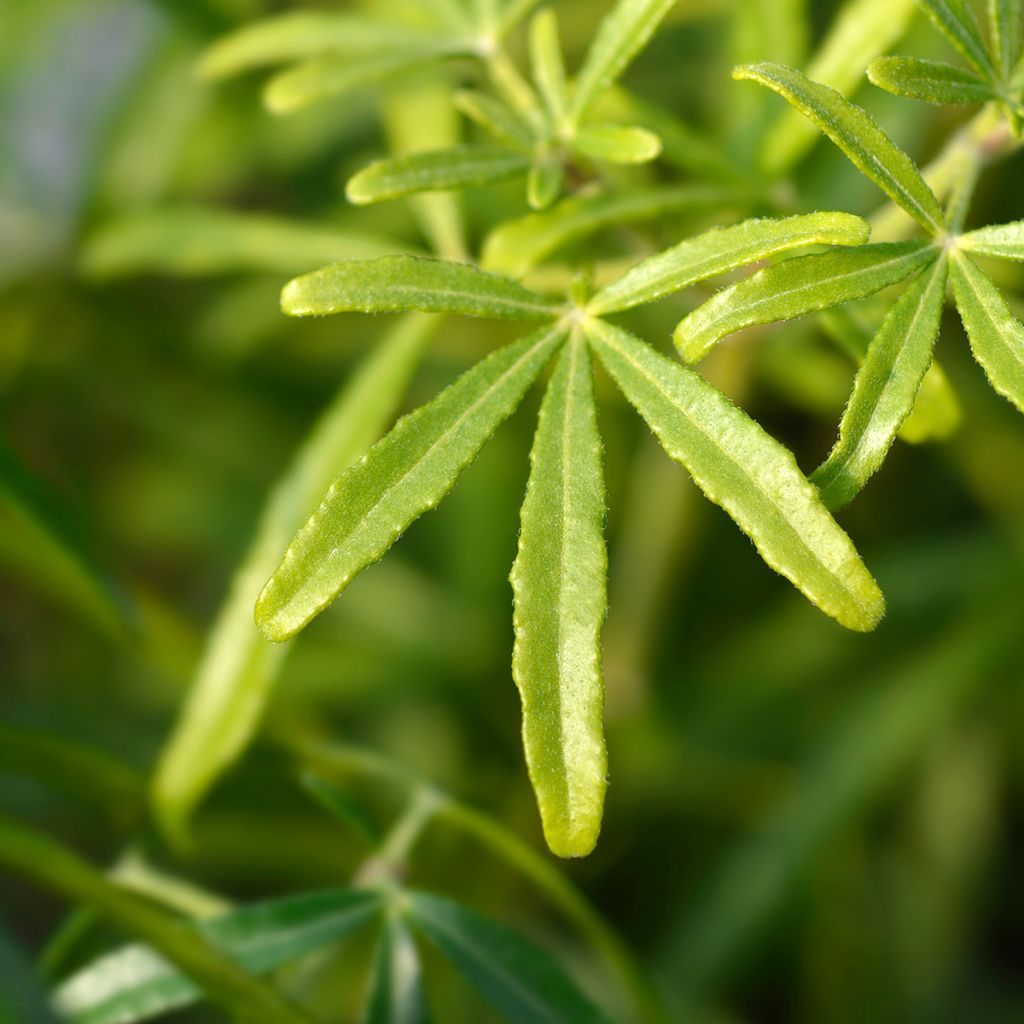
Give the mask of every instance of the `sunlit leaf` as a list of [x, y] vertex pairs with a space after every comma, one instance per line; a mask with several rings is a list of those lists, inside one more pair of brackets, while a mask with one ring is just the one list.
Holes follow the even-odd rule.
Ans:
[[354, 371], [294, 457], [293, 462], [269, 496], [253, 540], [232, 581], [231, 588], [214, 621], [184, 706], [159, 760], [153, 785], [154, 810], [165, 830], [179, 838], [194, 806], [252, 739], [288, 648], [269, 643], [255, 626], [251, 611], [264, 583], [279, 562], [282, 550], [316, 507], [325, 490], [340, 471], [361, 456], [387, 426], [402, 399], [424, 347], [438, 325], [438, 318], [415, 314], [400, 321]]
[[857, 167], [891, 198], [930, 231], [939, 232], [943, 226], [943, 215], [937, 200], [911, 158], [901, 150], [863, 109], [847, 100], [834, 89], [808, 79], [796, 70], [778, 64], [762, 63], [737, 67], [732, 73], [735, 79], [756, 81], [781, 95], [832, 139]]
[[349, 179], [346, 189], [347, 198], [353, 203], [361, 205], [424, 191], [443, 190], [485, 185], [525, 175], [530, 167], [530, 155], [503, 146], [488, 144], [467, 144], [440, 150], [426, 151], [378, 161], [369, 165]]
[[426, 1024], [428, 1017], [420, 960], [414, 939], [401, 912], [393, 910], [385, 914], [372, 973], [369, 997], [361, 1024]]
[[556, 17], [553, 10], [545, 9], [534, 16], [529, 30], [529, 47], [532, 73], [549, 115], [557, 125], [565, 115], [568, 104], [568, 92]]
[[664, 217], [684, 211], [712, 208], [749, 201], [749, 192], [736, 188], [708, 186], [676, 186], [642, 190], [620, 194], [603, 194], [567, 198], [548, 211], [505, 222], [490, 233], [485, 242], [481, 262], [484, 268], [517, 276], [521, 275], [562, 246], [611, 226]]
[[656, 299], [694, 283], [786, 250], [820, 243], [839, 245], [860, 245], [867, 241], [870, 231], [868, 224], [860, 218], [842, 213], [816, 213], [779, 219], [753, 219], [731, 227], [713, 229], [643, 261], [618, 279], [599, 291], [588, 306], [597, 315], [621, 311]]
[[795, 584], [815, 605], [851, 630], [868, 631], [877, 625], [885, 609], [882, 595], [851, 542], [825, 508], [816, 489], [802, 475], [791, 453], [698, 375], [612, 325], [596, 319], [587, 326], [588, 334], [605, 367], [660, 441], [668, 455], [683, 465], [710, 500], [721, 506], [751, 538], [767, 564]]
[[981, 228], [962, 235], [958, 240], [959, 247], [981, 255], [1020, 261], [1024, 259], [1024, 220]]
[[106, 223], [88, 239], [81, 257], [81, 270], [90, 277], [105, 279], [135, 274], [156, 272], [184, 276], [194, 276], [253, 271], [297, 273], [340, 260], [369, 258], [408, 251], [409, 245], [386, 238], [288, 220], [281, 217], [208, 207], [167, 207], [123, 215]]
[[1006, 77], [1010, 74], [1019, 55], [1021, 46], [1021, 33], [1022, 11], [1020, 0], [988, 0], [988, 11], [993, 50], [998, 56], [1001, 71]]
[[562, 189], [564, 177], [564, 167], [558, 155], [553, 153], [541, 153], [535, 157], [530, 167], [527, 184], [527, 199], [531, 208], [537, 210], [547, 209], [557, 198]]
[[292, 541], [281, 564], [262, 591], [256, 607], [257, 622], [267, 636], [277, 642], [291, 637], [328, 605], [361, 570], [379, 559], [417, 517], [437, 504], [501, 422], [509, 416], [564, 338], [562, 326], [548, 326], [486, 357], [432, 401], [406, 417], [359, 462], [344, 472], [332, 485], [318, 509]]
[[590, 158], [607, 162], [623, 164], [643, 163], [655, 159], [661, 151], [661, 140], [652, 132], [641, 127], [604, 124], [593, 124], [578, 127], [572, 136], [572, 145], [575, 150]]
[[507, 927], [444, 898], [420, 892], [410, 893], [410, 915], [415, 924], [470, 982], [490, 1005], [512, 1024], [605, 1024], [608, 1019], [583, 996], [569, 978], [548, 954]]
[[558, 301], [533, 293], [510, 279], [478, 270], [471, 265], [430, 258], [395, 256], [373, 260], [339, 263], [293, 279], [282, 292], [282, 309], [291, 316], [321, 315], [349, 311], [376, 313], [416, 310], [427, 312], [449, 312], [472, 316], [514, 319], [546, 319], [557, 315], [561, 305]]
[[933, 22], [983, 78], [993, 82], [998, 76], [991, 59], [975, 15], [967, 0], [918, 0]]
[[871, 294], [910, 277], [936, 258], [938, 250], [927, 242], [876, 243], [874, 244], [791, 258], [768, 267], [717, 293], [680, 322], [674, 333], [674, 341], [687, 362], [698, 361], [722, 338], [745, 327], [785, 320]]
[[676, 0], [618, 0], [616, 5], [599, 26], [575, 81], [569, 115], [576, 123], [602, 92], [614, 82], [648, 41], [663, 18]]
[[854, 498], [881, 464], [901, 425], [913, 408], [924, 376], [931, 361], [945, 297], [948, 261], [942, 256], [928, 272], [921, 274], [889, 312], [872, 342], [855, 381], [854, 388], [840, 424], [839, 438], [828, 458], [811, 477], [829, 508], [837, 510]]
[[992, 85], [968, 70], [945, 63], [910, 57], [891, 56], [876, 59], [868, 68], [868, 76], [873, 84], [894, 94], [938, 104], [975, 104], [985, 102], [997, 96]]
[[465, 89], [457, 92], [454, 97], [455, 106], [468, 117], [504, 143], [529, 148], [533, 145], [533, 138], [530, 127], [517, 113], [502, 102], [484, 93], [474, 90]]
[[564, 348], [542, 404], [531, 456], [531, 472], [522, 511], [518, 553], [511, 574], [515, 635], [512, 671], [522, 699], [524, 747], [548, 845], [559, 856], [584, 856], [592, 851], [599, 833], [606, 785], [607, 761], [602, 727], [603, 683], [601, 676], [600, 633], [606, 610], [606, 554], [603, 535], [605, 499], [590, 363], [586, 343], [575, 335]]
[[992, 386], [1019, 409], [1024, 412], [1024, 326], [1014, 316], [997, 288], [970, 258], [957, 253], [952, 260], [951, 274], [957, 306], [964, 324], [973, 354], [985, 371]]
[[[248, 906], [218, 917], [180, 926], [183, 933], [191, 931], [251, 974], [259, 975], [312, 951], [337, 942], [369, 922], [380, 911], [380, 896], [375, 892], [340, 889], [305, 894]], [[64, 1017], [75, 1024], [125, 1024], [145, 1020], [194, 1003], [204, 998], [202, 989], [147, 945], [128, 945], [103, 956], [76, 972], [58, 987], [54, 1003]]]

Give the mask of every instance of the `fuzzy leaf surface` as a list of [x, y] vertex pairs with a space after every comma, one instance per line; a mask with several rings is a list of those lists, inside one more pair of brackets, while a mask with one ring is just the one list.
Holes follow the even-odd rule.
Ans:
[[280, 566], [265, 586], [256, 604], [256, 622], [271, 640], [288, 640], [329, 604], [361, 570], [379, 559], [418, 516], [436, 506], [501, 422], [510, 415], [564, 338], [563, 327], [550, 325], [489, 355], [426, 405], [400, 420], [393, 430], [334, 482], [316, 511], [292, 541]]
[[983, 368], [994, 389], [1014, 404], [1019, 410], [1024, 411], [1024, 326], [1013, 315], [1000, 291], [969, 257], [957, 253], [952, 260], [951, 274], [956, 301], [974, 356]]
[[526, 174], [530, 165], [530, 155], [504, 146], [489, 144], [466, 144], [438, 150], [431, 150], [376, 161], [354, 175], [346, 185], [346, 196], [353, 204], [362, 205], [425, 191], [450, 190], [499, 182]]
[[797, 586], [816, 606], [848, 628], [859, 631], [872, 630], [884, 613], [884, 597], [849, 539], [824, 506], [816, 489], [806, 480], [789, 451], [693, 371], [665, 357], [631, 335], [599, 319], [588, 326], [588, 335], [605, 367], [657, 437], [669, 456], [684, 466], [709, 499], [723, 508], [752, 540], [766, 563]]
[[991, 59], [980, 28], [973, 12], [965, 0], [919, 0], [920, 4], [936, 26], [982, 77], [992, 81], [998, 77]]
[[948, 274], [948, 261], [943, 257], [930, 269], [917, 278], [888, 313], [870, 346], [855, 381], [854, 388], [840, 424], [838, 440], [827, 459], [811, 477], [827, 506], [834, 510], [842, 507], [855, 497], [882, 463], [901, 425], [911, 412], [930, 363], [941, 320]]
[[929, 231], [941, 232], [944, 221], [938, 201], [911, 158], [890, 139], [865, 110], [847, 100], [834, 89], [810, 80], [794, 69], [774, 63], [740, 65], [732, 72], [735, 79], [755, 81], [777, 92], [810, 120], [835, 143], [862, 172]]
[[969, 70], [946, 63], [910, 57], [890, 56], [877, 59], [868, 67], [868, 77], [873, 84], [893, 94], [937, 104], [972, 104], [983, 103], [996, 97], [992, 85]]
[[522, 700], [524, 750], [548, 845], [558, 856], [585, 856], [594, 849], [600, 828], [606, 784], [607, 760], [602, 725], [603, 694], [600, 636], [607, 605], [607, 558], [603, 534], [605, 502], [601, 457], [588, 349], [583, 339], [575, 337], [565, 345], [543, 400], [531, 455], [531, 471], [522, 511], [518, 553], [511, 574], [514, 597], [514, 630], [513, 674]]
[[512, 280], [479, 270], [469, 264], [424, 257], [394, 256], [374, 260], [342, 262], [294, 279], [282, 291], [282, 310], [292, 316], [321, 315], [349, 311], [380, 313], [416, 310], [427, 312], [449, 312], [488, 318], [538, 320], [556, 317], [561, 303], [530, 291]]
[[717, 293], [680, 322], [674, 332], [674, 341], [687, 363], [699, 360], [722, 338], [745, 327], [786, 320], [871, 294], [905, 279], [918, 272], [937, 257], [937, 250], [927, 242], [880, 243], [791, 258], [766, 268]]
[[960, 237], [958, 241], [959, 247], [981, 255], [1019, 261], [1024, 260], [1024, 220], [998, 225], [990, 226], [972, 231]]
[[994, 52], [998, 55], [1000, 67], [1004, 75], [1010, 75], [1020, 52], [1021, 42], [1021, 25], [1023, 13], [1019, 0], [989, 0], [988, 5], [989, 21]]
[[813, 244], [858, 245], [865, 243], [871, 233], [868, 224], [860, 218], [849, 214], [825, 212], [775, 219], [752, 219], [731, 227], [715, 228], [645, 260], [597, 293], [590, 304], [590, 311], [598, 315], [617, 312], [652, 301], [695, 283], [785, 250]]

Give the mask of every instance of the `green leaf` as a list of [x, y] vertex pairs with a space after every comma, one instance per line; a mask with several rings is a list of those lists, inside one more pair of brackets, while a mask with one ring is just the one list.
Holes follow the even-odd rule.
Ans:
[[263, 100], [267, 109], [273, 114], [288, 114], [329, 98], [337, 99], [348, 93], [379, 84], [400, 74], [444, 54], [400, 53], [349, 55], [319, 57], [291, 68], [271, 78], [264, 89]]
[[207, 50], [199, 65], [200, 74], [207, 79], [219, 79], [262, 66], [301, 60], [325, 54], [336, 54], [363, 57], [369, 54], [399, 51], [442, 52], [453, 44], [446, 36], [403, 28], [393, 24], [346, 13], [322, 11], [297, 11], [250, 24], [220, 39]]
[[936, 258], [937, 250], [928, 242], [912, 241], [895, 243], [880, 243], [788, 259], [768, 267], [719, 292], [683, 319], [675, 329], [674, 340], [686, 362], [695, 362], [701, 358], [722, 338], [745, 327], [790, 319], [873, 293], [910, 277]]
[[514, 1024], [607, 1024], [607, 1018], [581, 994], [569, 978], [548, 954], [507, 927], [444, 898], [420, 892], [410, 893], [410, 916], [416, 925], [443, 953], [502, 1017]]
[[999, 77], [989, 55], [980, 28], [972, 10], [964, 0], [918, 0], [933, 22], [982, 77], [990, 81], [996, 81]]
[[606, 784], [607, 762], [602, 725], [603, 693], [600, 634], [607, 607], [606, 582], [607, 559], [603, 535], [605, 500], [590, 363], [586, 343], [575, 334], [563, 350], [543, 400], [531, 455], [531, 472], [522, 511], [518, 553], [512, 569], [515, 639], [512, 671], [522, 699], [524, 744], [530, 777], [538, 800], [546, 840], [553, 853], [563, 857], [585, 856], [594, 849], [600, 828]]
[[982, 228], [962, 235], [958, 240], [958, 247], [981, 255], [1013, 260], [1024, 260], [1024, 220]]
[[[199, 932], [114, 885], [74, 853], [40, 833], [0, 815], [0, 864], [69, 900], [89, 906], [115, 926], [133, 934], [202, 989], [208, 999], [238, 1019], [266, 1024], [309, 1024], [309, 1019], [268, 985], [254, 977]], [[99, 1024], [104, 1018], [86, 1019], [81, 1024]], [[111, 1019], [121, 1022], [127, 1019], [116, 1015]]]
[[192, 809], [248, 744], [256, 730], [289, 648], [268, 643], [255, 626], [251, 611], [265, 581], [279, 563], [281, 551], [313, 511], [336, 474], [359, 458], [387, 427], [405, 393], [424, 348], [439, 324], [437, 317], [414, 315], [401, 319], [355, 369], [295, 455], [290, 466], [271, 492], [254, 536], [209, 633], [186, 700], [160, 758], [153, 784], [154, 811], [165, 831], [180, 840]]
[[408, 251], [409, 245], [383, 237], [331, 229], [272, 216], [223, 209], [184, 207], [168, 207], [127, 214], [103, 224], [87, 241], [81, 257], [81, 271], [92, 278], [105, 279], [151, 272], [190, 276], [257, 271], [297, 273], [331, 262], [349, 259], [364, 259]]
[[592, 42], [576, 79], [569, 114], [572, 122], [578, 122], [602, 92], [621, 76], [627, 66], [646, 44], [663, 18], [674, 4], [676, 0], [618, 0], [617, 4], [602, 21]]
[[[310, 952], [338, 942], [371, 920], [380, 910], [379, 893], [340, 889], [320, 891], [249, 906], [224, 915], [180, 927], [195, 934], [251, 974], [261, 974]], [[148, 1019], [202, 1000], [202, 990], [148, 945], [129, 945], [96, 959], [63, 982], [55, 992], [55, 1005], [65, 1018], [77, 1024], [125, 1024]]]
[[292, 541], [281, 564], [262, 591], [256, 606], [256, 622], [270, 639], [281, 642], [295, 634], [330, 603], [360, 571], [379, 559], [419, 515], [436, 506], [501, 422], [510, 415], [564, 338], [563, 326], [548, 326], [486, 357], [433, 400], [405, 418], [361, 460], [343, 473], [331, 486], [318, 509]]
[[[905, 32], [917, 7], [915, 0], [850, 0], [842, 5], [830, 30], [807, 68], [807, 79], [830, 86], [843, 95], [849, 95], [863, 82], [864, 70], [875, 57], [886, 52]], [[762, 167], [773, 177], [781, 176], [800, 160], [819, 137], [810, 123], [796, 110], [788, 110], [766, 136], [761, 154]]]
[[4, 927], [0, 924], [0, 1023], [5, 1024], [60, 1024], [50, 1006], [36, 970], [23, 950], [13, 940]]
[[369, 997], [361, 1024], [426, 1024], [428, 1018], [420, 958], [412, 935], [401, 912], [392, 909], [385, 917], [374, 963]]
[[537, 320], [556, 317], [563, 304], [528, 290], [510, 279], [482, 271], [468, 264], [423, 257], [395, 256], [365, 261], [352, 261], [336, 264], [297, 278], [287, 284], [282, 293], [282, 310], [293, 316], [321, 315], [349, 311], [376, 313], [416, 310], [427, 312], [447, 312], [490, 318]]
[[968, 70], [945, 63], [910, 57], [878, 57], [867, 69], [868, 77], [873, 84], [893, 94], [938, 104], [970, 104], [983, 103], [997, 97], [992, 85]]
[[920, 275], [888, 313], [870, 346], [856, 380], [839, 428], [839, 439], [827, 459], [809, 478], [819, 489], [827, 506], [834, 510], [842, 507], [855, 497], [882, 463], [901, 425], [913, 408], [932, 355], [939, 330], [948, 274], [948, 260], [942, 256], [929, 271]]
[[592, 159], [619, 164], [635, 164], [648, 162], [656, 158], [661, 152], [661, 141], [654, 133], [641, 127], [606, 124], [592, 124], [578, 127], [573, 134], [571, 144], [574, 150]]
[[379, 831], [365, 808], [347, 792], [332, 784], [311, 769], [307, 769], [300, 774], [299, 780], [303, 788], [324, 811], [371, 847], [379, 844], [381, 840]]
[[968, 257], [955, 253], [951, 270], [956, 301], [974, 356], [985, 371], [993, 388], [1024, 412], [1024, 326], [1014, 317], [1005, 300], [991, 280]]
[[884, 599], [849, 538], [829, 515], [816, 490], [801, 473], [791, 453], [693, 371], [665, 357], [626, 332], [598, 319], [587, 324], [587, 332], [605, 367], [657, 437], [669, 456], [683, 465], [710, 500], [720, 505], [752, 540], [766, 563], [797, 586], [814, 604], [848, 628], [860, 631], [872, 630], [884, 614]]
[[997, 54], [1000, 67], [1004, 77], [1010, 76], [1021, 49], [1021, 33], [1022, 11], [1020, 0], [988, 0], [988, 9], [993, 51]]
[[826, 212], [779, 219], [752, 219], [731, 227], [713, 229], [643, 261], [595, 295], [588, 308], [596, 316], [617, 312], [652, 301], [697, 282], [786, 250], [814, 244], [859, 245], [867, 241], [871, 230], [865, 221], [852, 215]]
[[739, 66], [732, 71], [735, 79], [756, 81], [778, 93], [827, 134], [860, 170], [929, 231], [939, 233], [943, 228], [943, 214], [936, 198], [911, 158], [899, 148], [863, 109], [847, 100], [832, 88], [810, 80], [797, 71], [779, 64], [762, 63]]
[[468, 117], [504, 143], [529, 149], [533, 147], [534, 141], [530, 126], [520, 118], [518, 114], [504, 103], [484, 93], [474, 90], [463, 89], [455, 93], [454, 100], [455, 106]]
[[649, 189], [623, 194], [604, 194], [567, 198], [550, 210], [503, 223], [488, 236], [484, 244], [481, 263], [485, 268], [519, 277], [560, 247], [608, 227], [664, 217], [684, 211], [719, 208], [749, 201], [749, 192], [743, 189], [709, 186], [676, 186]]
[[557, 21], [554, 11], [549, 8], [537, 13], [531, 21], [529, 32], [529, 49], [532, 73], [550, 118], [556, 126], [564, 118], [568, 105], [568, 94]]
[[527, 186], [527, 197], [530, 207], [536, 210], [545, 209], [552, 204], [561, 192], [564, 179], [564, 168], [562, 162], [556, 154], [542, 153], [535, 157], [529, 171]]
[[346, 195], [351, 203], [362, 205], [424, 191], [449, 190], [490, 184], [525, 175], [530, 167], [530, 157], [525, 153], [502, 146], [489, 144], [466, 144], [443, 149], [427, 151], [376, 161], [354, 175], [346, 185]]

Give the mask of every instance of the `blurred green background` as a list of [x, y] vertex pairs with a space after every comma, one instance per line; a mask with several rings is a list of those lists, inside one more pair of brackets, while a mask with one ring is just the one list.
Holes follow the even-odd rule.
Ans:
[[[439, 509], [423, 519], [298, 640], [277, 687], [261, 739], [198, 811], [192, 848], [176, 851], [144, 825], [143, 789], [189, 684], [205, 635], [251, 537], [267, 492], [354, 362], [377, 342], [387, 322], [360, 316], [289, 322], [276, 307], [288, 270], [182, 274], [146, 264], [103, 275], [83, 256], [101, 226], [132, 210], [200, 204], [388, 234], [421, 245], [406, 203], [355, 210], [343, 202], [344, 177], [384, 150], [374, 98], [365, 94], [278, 119], [260, 108], [258, 75], [208, 87], [194, 77], [195, 59], [214, 38], [244, 21], [288, 6], [255, 0], [8, 0], [0, 5], [0, 425], [5, 484], [0, 499], [0, 806], [106, 866], [136, 842], [153, 864], [235, 901], [343, 883], [369, 853], [367, 838], [328, 819], [298, 786], [287, 744], [315, 739], [349, 742], [413, 767], [543, 848], [520, 747], [518, 699], [510, 676], [512, 564], [537, 394], [503, 427]], [[609, 504], [610, 610], [605, 632], [610, 788], [602, 840], [590, 859], [561, 866], [604, 914], [666, 998], [673, 1019], [777, 1021], [1024, 1021], [1024, 743], [1024, 425], [972, 364], [959, 322], [947, 310], [939, 352], [964, 408], [961, 429], [945, 444], [895, 447], [878, 477], [841, 518], [888, 597], [889, 615], [872, 636], [845, 633], [767, 569], [725, 515], [705, 501], [598, 375]], [[811, 469], [830, 446], [853, 371], [811, 324], [793, 324], [727, 345], [705, 369]], [[629, 85], [740, 154], [752, 146], [754, 87], [729, 82], [740, 0], [681, 4], [629, 74]], [[608, 979], [571, 929], [508, 867], [441, 825], [430, 830], [412, 863], [413, 880], [490, 913], [555, 948], [599, 997]], [[880, 198], [831, 146], [818, 143], [793, 175], [797, 207], [872, 212]], [[430, 348], [403, 407], [415, 407], [510, 333], [501, 324], [448, 320]], [[927, 161], [967, 114], [900, 101], [866, 85], [857, 96], [920, 161]], [[0, 915], [27, 958], [49, 953], [68, 908], [5, 878]], [[1024, 154], [987, 170], [969, 224], [1024, 218]], [[500, 220], [525, 213], [519, 184], [465, 195], [472, 248]], [[489, 1021], [488, 1011], [441, 967], [429, 984], [437, 1021]], [[96, 593], [39, 538], [23, 511], [26, 494], [105, 583]], [[339, 956], [329, 989], [339, 1021], [357, 1005], [369, 952], [356, 943]], [[558, 0], [568, 54], [578, 60], [604, 2]], [[345, 788], [381, 823], [397, 804], [388, 786], [353, 778]], [[946, 47], [916, 14], [898, 50], [950, 60]], [[668, 244], [710, 222], [693, 214], [637, 229], [653, 244]], [[666, 341], [680, 305], [636, 317], [646, 338]], [[105, 943], [99, 927], [61, 953], [60, 973]], [[811, 43], [825, 32], [839, 5], [810, 6]], [[1024, 271], [1000, 265], [1006, 292], [1024, 294]], [[612, 231], [592, 251], [618, 253], [631, 239]], [[82, 770], [52, 767], [84, 747]], [[127, 608], [133, 626], [127, 636], [111, 607]], [[652, 177], [677, 182], [680, 172], [659, 165]], [[202, 1009], [174, 1019], [218, 1019]]]

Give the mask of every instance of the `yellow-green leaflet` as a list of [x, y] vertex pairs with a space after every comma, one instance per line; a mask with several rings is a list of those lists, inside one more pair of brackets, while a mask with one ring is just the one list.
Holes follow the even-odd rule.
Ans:
[[928, 242], [913, 242], [881, 243], [792, 258], [768, 267], [719, 292], [683, 319], [675, 329], [674, 340], [685, 361], [695, 362], [704, 356], [721, 338], [748, 326], [786, 320], [868, 295], [901, 281], [918, 272], [935, 258], [935, 247]]
[[994, 51], [998, 54], [1000, 67], [1005, 76], [1010, 76], [1021, 47], [1021, 31], [1022, 9], [1020, 0], [989, 0], [988, 5], [989, 20]]
[[419, 515], [436, 506], [493, 432], [512, 412], [564, 338], [561, 325], [547, 325], [536, 332], [489, 355], [430, 402], [399, 421], [395, 428], [334, 482], [318, 508], [290, 544], [282, 562], [264, 588], [256, 604], [256, 622], [271, 640], [288, 640], [325, 608], [361, 570], [378, 560]]
[[1012, 260], [1024, 260], [1024, 220], [999, 225], [991, 226], [969, 232], [958, 239], [958, 247], [983, 255]]
[[512, 671], [522, 699], [524, 745], [528, 768], [540, 810], [546, 840], [553, 853], [564, 857], [589, 855], [596, 843], [600, 828], [606, 784], [607, 762], [602, 725], [603, 693], [600, 634], [606, 610], [606, 552], [603, 534], [605, 498], [590, 362], [586, 342], [575, 333], [564, 347], [546, 392], [531, 453], [531, 472], [522, 511], [519, 550], [512, 570], [515, 640]]
[[934, 23], [975, 69], [986, 79], [995, 80], [998, 76], [989, 54], [977, 20], [965, 0], [918, 0]]
[[87, 241], [80, 261], [83, 272], [96, 279], [150, 272], [195, 276], [244, 271], [299, 273], [338, 260], [371, 258], [409, 251], [410, 245], [380, 236], [331, 229], [275, 216], [199, 206], [177, 206], [133, 212], [104, 223]]
[[868, 76], [873, 84], [894, 94], [941, 104], [973, 104], [985, 102], [996, 97], [993, 86], [970, 71], [947, 63], [899, 56], [877, 58], [868, 68]]
[[657, 135], [642, 127], [607, 124], [596, 124], [579, 127], [573, 134], [572, 145], [574, 150], [592, 159], [621, 164], [634, 164], [647, 162], [656, 158], [661, 153], [661, 142]]
[[516, 146], [531, 148], [534, 142], [531, 127], [511, 108], [499, 100], [477, 90], [465, 89], [454, 93], [454, 104], [458, 110], [503, 142]]
[[569, 113], [572, 120], [577, 122], [599, 95], [618, 78], [636, 55], [646, 44], [662, 19], [677, 0], [619, 0], [615, 7], [602, 21], [592, 42], [576, 79]]
[[839, 438], [828, 458], [811, 477], [829, 509], [839, 509], [853, 499], [880, 466], [901, 425], [912, 410], [923, 379], [930, 363], [940, 324], [948, 273], [948, 259], [943, 255], [936, 260], [935, 266], [918, 277], [888, 313], [870, 346], [855, 381], [854, 388], [840, 424]]
[[346, 184], [346, 196], [353, 204], [362, 205], [424, 191], [448, 190], [487, 184], [525, 175], [530, 165], [530, 155], [503, 146], [490, 144], [465, 144], [444, 149], [419, 152], [374, 162], [355, 174]]
[[553, 10], [546, 9], [537, 13], [532, 20], [529, 29], [529, 52], [532, 73], [552, 123], [558, 124], [565, 115], [568, 104], [568, 96], [566, 78], [556, 16]]
[[649, 302], [694, 283], [785, 250], [813, 244], [859, 245], [867, 241], [870, 231], [868, 224], [860, 218], [849, 214], [825, 212], [775, 219], [752, 219], [731, 227], [713, 229], [645, 260], [599, 291], [589, 305], [589, 310], [597, 315], [616, 312]]
[[951, 274], [956, 301], [974, 356], [985, 371], [993, 388], [1024, 412], [1024, 326], [1014, 316], [997, 288], [969, 257], [956, 252], [952, 262]]
[[264, 583], [279, 562], [281, 551], [313, 510], [338, 471], [363, 454], [388, 424], [406, 389], [424, 346], [437, 327], [438, 318], [415, 314], [397, 323], [352, 375], [297, 454], [292, 465], [271, 494], [251, 546], [236, 573], [230, 591], [211, 630], [187, 700], [169, 741], [160, 757], [153, 786], [155, 813], [167, 832], [181, 836], [190, 813], [218, 777], [247, 745], [256, 729], [288, 647], [268, 643], [252, 622], [252, 608]]
[[321, 315], [349, 311], [376, 313], [416, 310], [427, 312], [449, 312], [478, 317], [536, 320], [557, 316], [561, 303], [541, 296], [506, 278], [481, 271], [470, 265], [433, 258], [397, 256], [364, 261], [351, 261], [335, 264], [292, 280], [283, 289], [281, 303], [283, 311], [294, 316]]
[[860, 170], [929, 231], [940, 232], [945, 222], [938, 201], [911, 158], [891, 140], [865, 110], [849, 101], [832, 88], [810, 80], [796, 70], [783, 65], [766, 62], [739, 66], [732, 71], [735, 79], [756, 81], [778, 93], [809, 119], [839, 147]]
[[561, 160], [555, 155], [547, 153], [541, 153], [534, 159], [529, 171], [527, 186], [528, 203], [532, 209], [539, 210], [547, 208], [558, 196], [563, 186], [564, 170]]
[[816, 489], [803, 476], [790, 452], [693, 371], [665, 357], [619, 328], [598, 320], [587, 324], [587, 332], [602, 362], [672, 458], [681, 463], [710, 500], [721, 506], [753, 541], [765, 562], [796, 585], [814, 604], [848, 628], [864, 632], [875, 628], [884, 613], [884, 597], [849, 539], [824, 506]]

